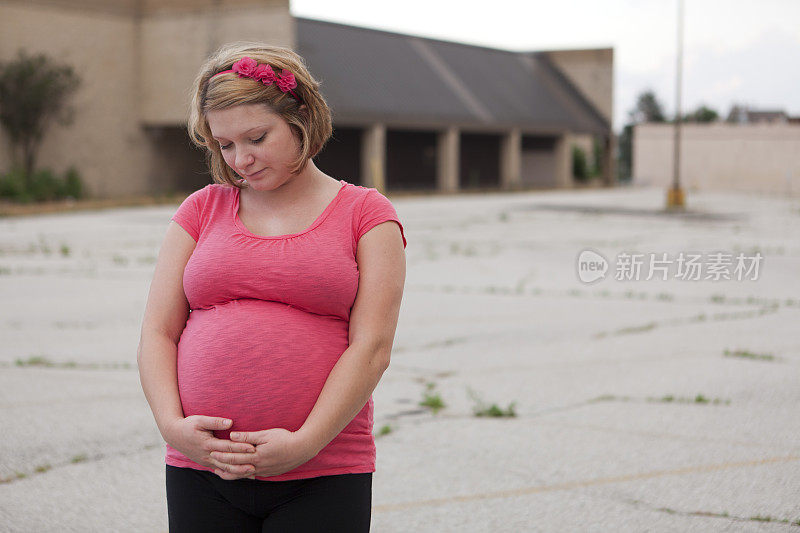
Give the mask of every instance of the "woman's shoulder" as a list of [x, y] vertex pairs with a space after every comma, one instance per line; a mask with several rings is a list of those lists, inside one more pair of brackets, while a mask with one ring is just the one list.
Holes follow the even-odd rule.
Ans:
[[214, 183], [209, 183], [204, 186], [193, 191], [188, 195], [197, 198], [203, 198], [216, 195], [223, 194], [235, 188], [233, 186], [224, 184]]
[[349, 197], [355, 203], [358, 208], [363, 207], [364, 204], [382, 200], [387, 201], [389, 200], [377, 188], [354, 184], [346, 182], [346, 188], [349, 189]]
[[209, 195], [225, 194], [229, 194], [233, 192], [236, 187], [232, 185], [226, 184], [215, 183], [211, 183], [200, 189], [206, 191]]
[[210, 183], [192, 193], [192, 196], [196, 196], [197, 200], [202, 204], [207, 206], [212, 205], [216, 205], [232, 200], [236, 187], [226, 184], [214, 183]]
[[230, 203], [234, 192], [235, 187], [227, 184], [211, 183], [201, 188], [194, 191], [187, 197], [184, 203], [190, 203], [194, 205], [199, 216], [212, 216], [215, 211]]
[[385, 221], [396, 221], [400, 227], [404, 245], [406, 241], [403, 228], [396, 211], [390, 200], [376, 188], [359, 185], [348, 184], [347, 188], [349, 189], [348, 200], [351, 209], [350, 213], [354, 240], [354, 245], [365, 233], [378, 224]]

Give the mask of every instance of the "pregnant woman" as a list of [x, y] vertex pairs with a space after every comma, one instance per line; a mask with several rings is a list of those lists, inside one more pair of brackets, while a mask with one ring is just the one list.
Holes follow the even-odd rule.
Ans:
[[375, 453], [372, 393], [389, 363], [405, 279], [405, 236], [394, 207], [380, 192], [325, 175], [312, 161], [331, 135], [331, 113], [303, 59], [289, 49], [254, 43], [236, 43], [222, 47], [203, 64], [195, 80], [188, 129], [193, 141], [206, 150], [213, 183], [191, 194], [174, 213], [160, 250], [144, 314], [138, 357], [141, 385], [166, 445], [166, 489], [170, 531], [304, 532], [309, 531], [361, 532], [369, 530]]

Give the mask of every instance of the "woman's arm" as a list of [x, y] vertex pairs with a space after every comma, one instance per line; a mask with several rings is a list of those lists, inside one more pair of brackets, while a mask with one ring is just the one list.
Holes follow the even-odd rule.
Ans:
[[184, 269], [196, 245], [194, 239], [175, 222], [170, 222], [159, 254], [150, 288], [142, 324], [142, 328], [137, 358], [142, 389], [150, 406], [159, 430], [165, 441], [195, 461], [208, 466], [214, 466], [208, 455], [211, 449], [231, 451], [254, 452], [254, 446], [213, 438], [212, 429], [225, 429], [231, 425], [222, 418], [201, 416], [184, 417], [177, 385], [177, 345], [186, 323], [189, 309], [182, 283]]
[[162, 436], [166, 439], [166, 429], [169, 424], [184, 417], [178, 391], [176, 362], [178, 341], [185, 326], [190, 309], [182, 287], [183, 271], [196, 244], [193, 238], [173, 220], [168, 227], [159, 253], [150, 288], [142, 324], [141, 335], [137, 355], [141, 384]]
[[279, 428], [255, 432], [237, 432], [230, 434], [233, 441], [248, 442], [257, 446], [255, 458], [236, 453], [213, 453], [212, 457], [228, 466], [216, 472], [225, 479], [235, 479], [239, 477], [231, 472], [232, 465], [254, 465], [258, 476], [274, 476], [293, 469], [314, 457], [349, 424], [366, 404], [388, 365], [398, 319], [405, 278], [405, 253], [400, 229], [396, 223], [389, 221], [377, 225], [360, 238], [357, 248], [357, 260], [359, 272], [358, 292], [350, 315], [349, 332], [349, 345], [332, 369], [314, 406], [301, 428], [294, 432]]
[[398, 320], [405, 279], [405, 253], [399, 226], [391, 220], [379, 224], [363, 235], [358, 243], [356, 260], [358, 264], [359, 274], [358, 292], [350, 315], [349, 332], [349, 345], [330, 373], [314, 407], [303, 425], [297, 432], [318, 453], [349, 424], [365, 405], [388, 366]]

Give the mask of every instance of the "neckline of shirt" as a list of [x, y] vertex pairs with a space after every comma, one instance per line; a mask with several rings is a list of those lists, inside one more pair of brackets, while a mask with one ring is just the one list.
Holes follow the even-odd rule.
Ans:
[[269, 236], [259, 235], [252, 232], [246, 227], [239, 217], [239, 210], [240, 190], [234, 186], [233, 219], [234, 225], [243, 235], [254, 238], [266, 240], [278, 240], [291, 238], [300, 236], [311, 231], [321, 224], [333, 209], [340, 199], [344, 190], [346, 189], [348, 183], [343, 180], [339, 180], [341, 185], [335, 197], [309, 227], [302, 231], [297, 233], [281, 235]]

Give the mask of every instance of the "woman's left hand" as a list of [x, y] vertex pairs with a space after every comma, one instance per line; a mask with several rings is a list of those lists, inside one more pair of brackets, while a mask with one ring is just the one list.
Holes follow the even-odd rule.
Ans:
[[[245, 442], [255, 445], [255, 453], [237, 453], [213, 451], [210, 455], [216, 466], [214, 473], [226, 480], [275, 476], [289, 471], [305, 463], [314, 457], [320, 450], [315, 450], [297, 433], [281, 428], [275, 428], [266, 430], [253, 432], [231, 432], [230, 439], [235, 442]], [[247, 465], [254, 465], [255, 471], [248, 475], [232, 474], [225, 469], [227, 465]]]

